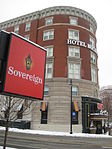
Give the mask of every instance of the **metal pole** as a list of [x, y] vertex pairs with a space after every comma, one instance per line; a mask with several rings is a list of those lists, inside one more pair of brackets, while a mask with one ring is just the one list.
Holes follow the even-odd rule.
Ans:
[[70, 121], [70, 134], [72, 134], [72, 79], [70, 79], [71, 91], [71, 97], [70, 110], [70, 118], [71, 116]]

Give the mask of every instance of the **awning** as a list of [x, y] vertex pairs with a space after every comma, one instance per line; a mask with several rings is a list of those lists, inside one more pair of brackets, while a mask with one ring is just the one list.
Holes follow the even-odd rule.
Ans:
[[91, 113], [90, 115], [90, 119], [93, 120], [107, 120], [108, 116], [107, 114], [94, 113]]
[[77, 112], [80, 111], [79, 103], [75, 101], [71, 104], [73, 104], [73, 110]]
[[41, 111], [46, 111], [48, 106], [48, 103], [44, 101], [42, 103], [41, 101], [40, 110]]

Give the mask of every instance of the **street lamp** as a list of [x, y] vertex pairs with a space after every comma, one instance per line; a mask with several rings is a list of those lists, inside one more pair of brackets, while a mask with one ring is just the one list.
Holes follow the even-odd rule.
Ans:
[[70, 79], [71, 92], [71, 99], [70, 102], [71, 100], [70, 105], [70, 134], [72, 134], [72, 79]]

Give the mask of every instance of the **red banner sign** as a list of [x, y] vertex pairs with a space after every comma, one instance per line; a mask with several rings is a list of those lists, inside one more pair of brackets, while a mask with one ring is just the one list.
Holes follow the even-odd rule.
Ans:
[[9, 51], [8, 61], [7, 65], [6, 76], [4, 87], [4, 92], [13, 94], [17, 95], [26, 96], [34, 98], [43, 99], [43, 95], [45, 71], [45, 67], [46, 51], [39, 46], [38, 46], [35, 44], [27, 41], [20, 37], [15, 35], [16, 34], [11, 34], [11, 41]]

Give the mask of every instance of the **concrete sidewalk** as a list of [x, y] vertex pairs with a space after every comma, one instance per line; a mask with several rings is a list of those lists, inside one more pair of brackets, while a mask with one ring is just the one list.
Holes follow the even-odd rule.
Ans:
[[[32, 141], [32, 140], [34, 141], [38, 141], [43, 142], [41, 141], [47, 142], [60, 143], [71, 144], [75, 145], [77, 143], [83, 144], [85, 143], [89, 144], [100, 145], [112, 147], [112, 137], [106, 137], [106, 135], [104, 139], [104, 137], [89, 137], [75, 136], [71, 135], [67, 136], [56, 135], [42, 134], [36, 134], [15, 132], [9, 131], [8, 136], [8, 138], [20, 139]], [[4, 139], [4, 130], [0, 130], [0, 137], [3, 137]]]

